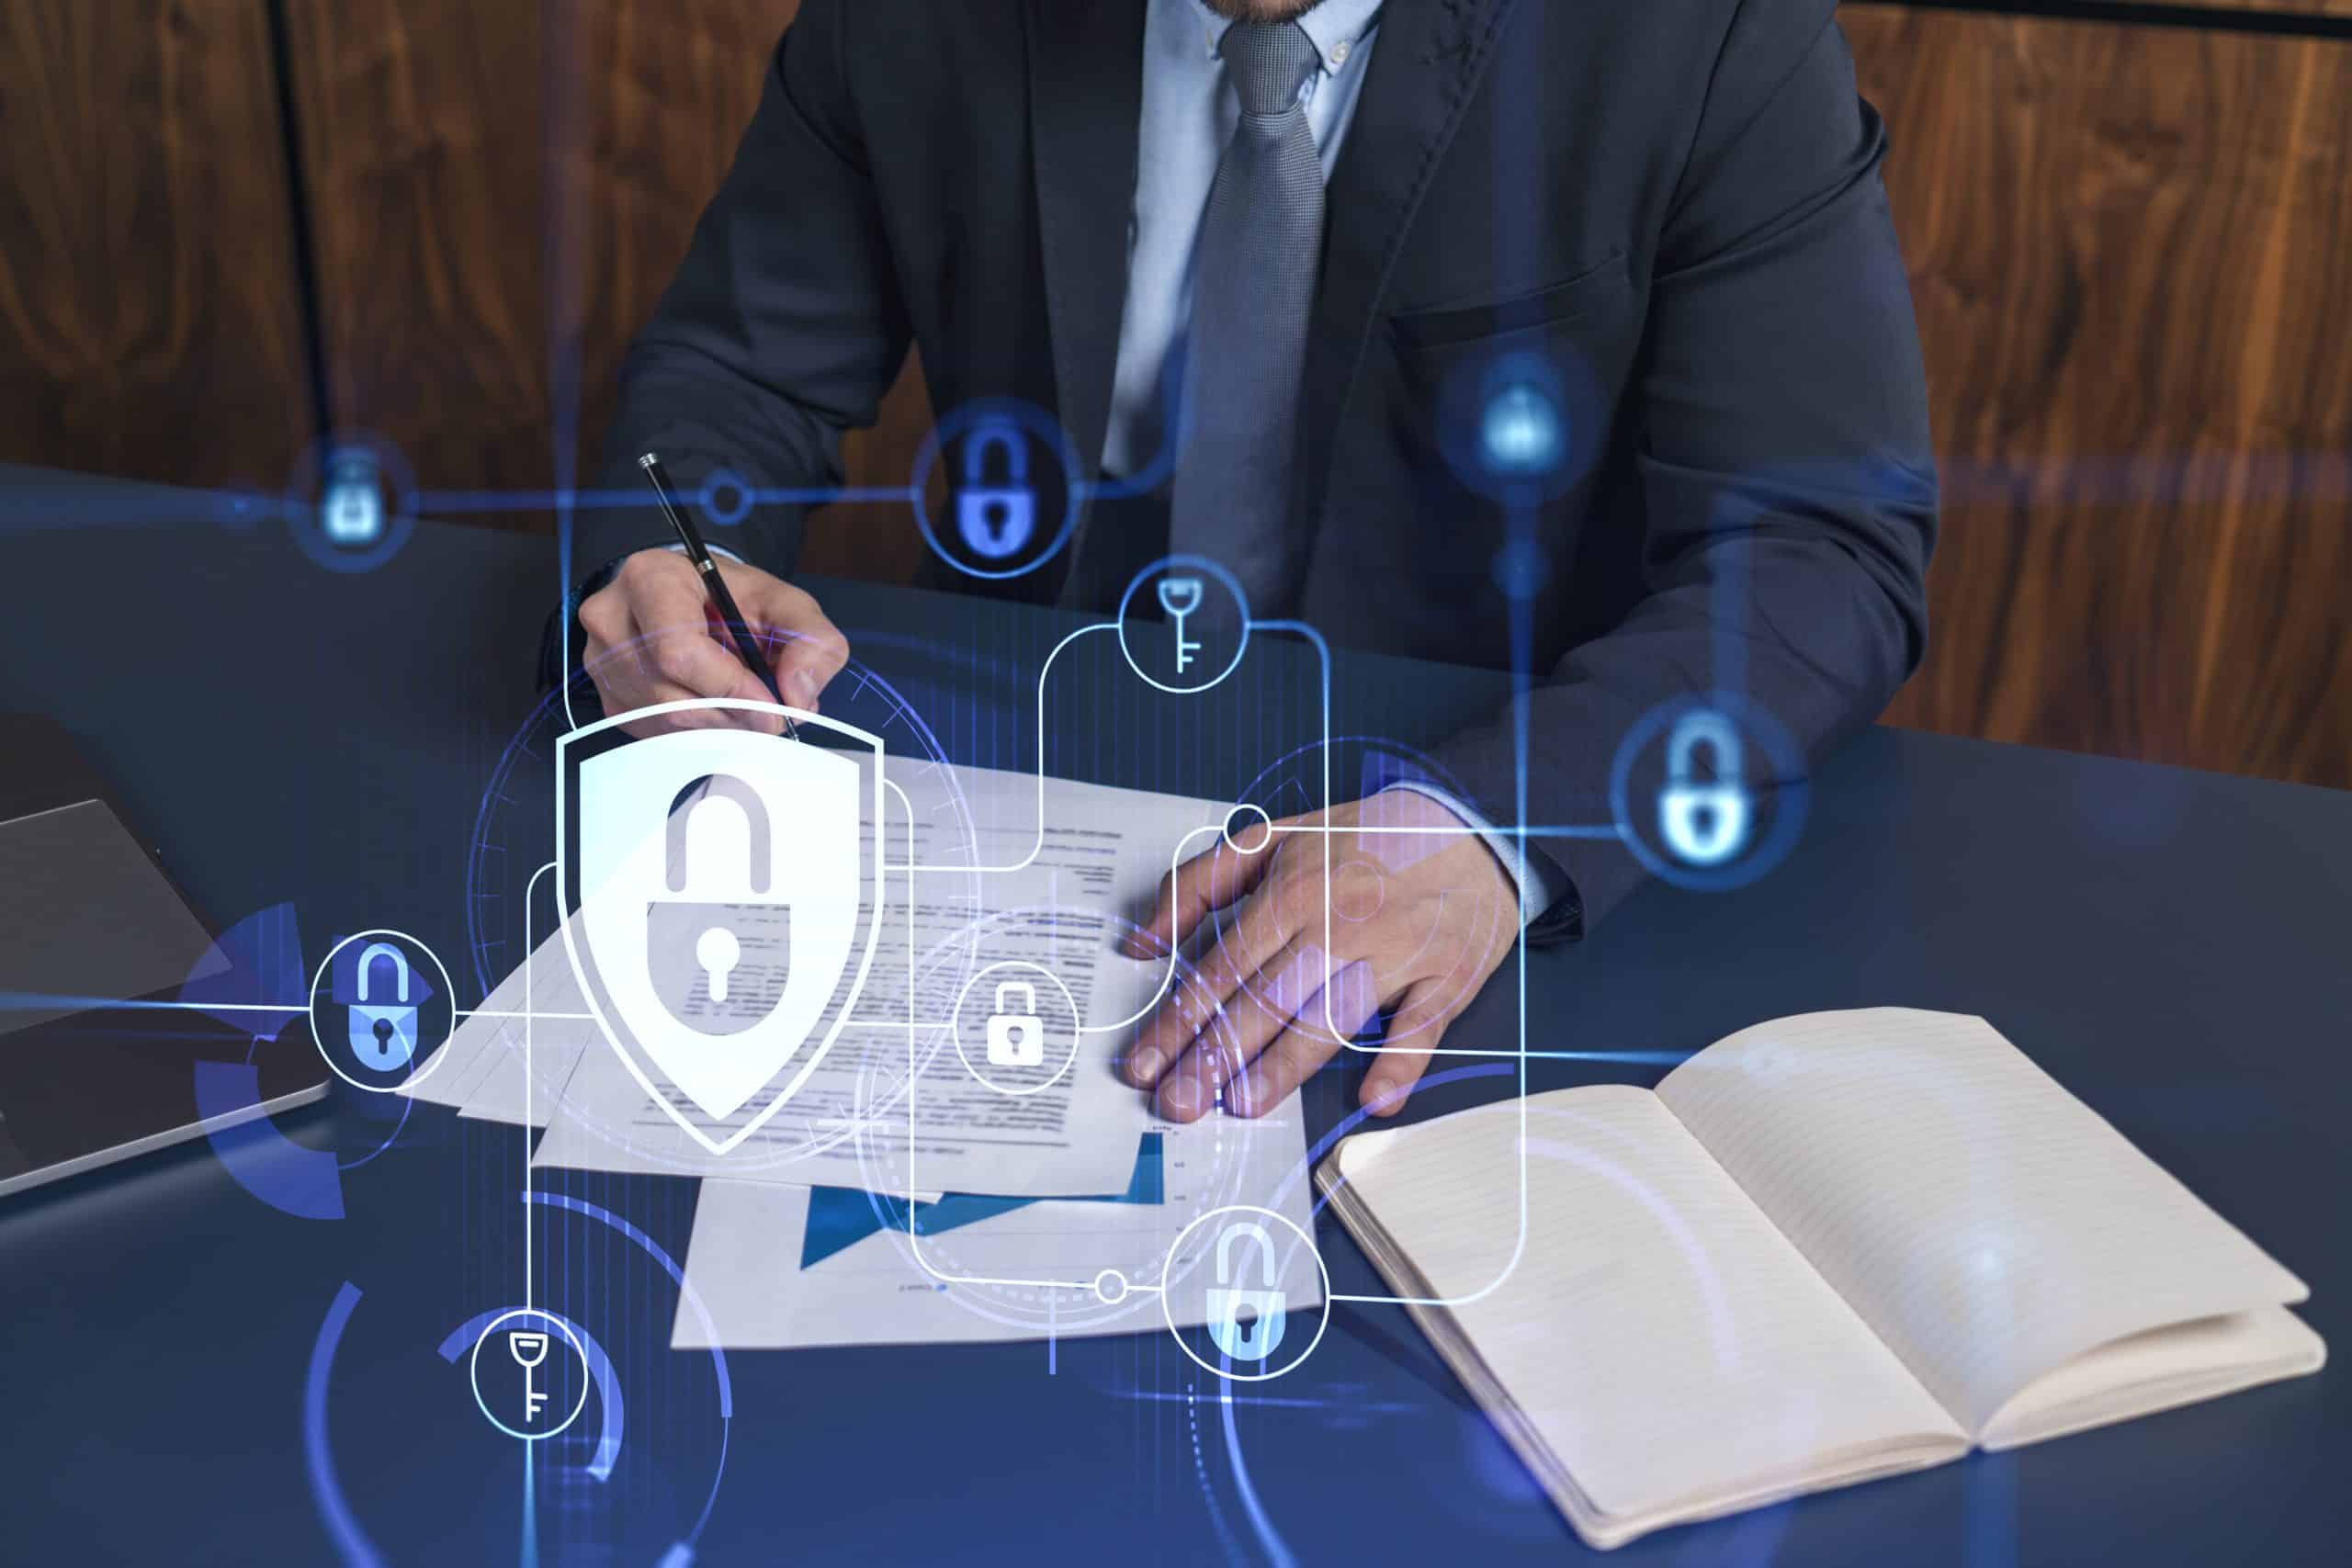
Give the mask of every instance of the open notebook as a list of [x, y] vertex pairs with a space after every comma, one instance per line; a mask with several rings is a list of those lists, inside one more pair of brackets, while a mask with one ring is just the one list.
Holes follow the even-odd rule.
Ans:
[[1957, 1458], [1971, 1448], [2007, 1449], [2317, 1370], [2324, 1343], [2285, 1307], [2309, 1293], [2298, 1280], [1976, 1017], [1883, 1009], [1800, 1016], [1748, 1028], [1698, 1054], [1651, 1091], [1616, 1085], [1556, 1091], [1526, 1100], [1525, 1238], [1520, 1256], [1519, 1100], [1342, 1141], [1317, 1172], [1332, 1208], [1588, 1543], [1607, 1549], [1657, 1529]]

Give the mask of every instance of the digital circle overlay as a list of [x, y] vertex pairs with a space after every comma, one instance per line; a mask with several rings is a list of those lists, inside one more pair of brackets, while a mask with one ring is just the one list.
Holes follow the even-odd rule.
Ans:
[[[1159, 1295], [1163, 1319], [1176, 1341], [1193, 1361], [1212, 1374], [1234, 1382], [1267, 1382], [1294, 1371], [1311, 1355], [1328, 1328], [1331, 1297], [1329, 1275], [1310, 1235], [1291, 1221], [1274, 1211], [1252, 1205], [1236, 1204], [1208, 1211], [1187, 1224], [1169, 1249], [1163, 1267]], [[1316, 1262], [1321, 1282], [1321, 1303], [1316, 1332], [1290, 1360], [1268, 1371], [1244, 1372], [1210, 1361], [1196, 1351], [1188, 1336], [1193, 1332], [1177, 1325], [1171, 1302], [1179, 1282], [1170, 1276], [1177, 1258], [1184, 1254], [1186, 1242], [1197, 1230], [1215, 1222], [1234, 1217], [1257, 1222], [1270, 1222], [1293, 1235]], [[1216, 1262], [1214, 1249], [1204, 1253], [1194, 1267], [1214, 1273]], [[1217, 1361], [1227, 1362], [1221, 1352]]]
[[[282, 511], [296, 543], [315, 564], [336, 573], [357, 574], [374, 570], [399, 554], [414, 530], [417, 492], [413, 474], [400, 452], [387, 441], [364, 432], [339, 432], [307, 446], [289, 481]], [[338, 484], [359, 485], [373, 495], [373, 525], [343, 541], [331, 536], [327, 507]]]
[[741, 525], [752, 513], [753, 502], [752, 486], [733, 469], [719, 468], [710, 471], [697, 491], [696, 502], [710, 522], [724, 528]]
[[[1261, 852], [1274, 842], [1271, 815], [1261, 807], [1245, 802], [1233, 807], [1228, 813], [1222, 829], [1222, 839], [1226, 847], [1239, 855], [1250, 856]], [[1262, 834], [1255, 844], [1247, 846], [1238, 841], [1235, 827], [1237, 819], [1245, 822], [1242, 832], [1250, 832], [1253, 827]]]
[[[1027, 960], [1001, 960], [981, 968], [967, 979], [957, 998], [953, 1032], [957, 1051], [969, 1076], [995, 1092], [1015, 1098], [1034, 1095], [1057, 1084], [1074, 1068], [1078, 1054], [1080, 1010], [1066, 984], [1048, 968]], [[1042, 1064], [1025, 1068], [990, 1064], [984, 1044], [977, 1059], [973, 1049], [975, 1019], [980, 1020], [979, 1040], [985, 1041], [998, 990], [1008, 983], [1028, 986], [1047, 1045]], [[1049, 994], [1058, 995], [1063, 1011], [1050, 1014], [1043, 1004]], [[1067, 1045], [1057, 1037], [1067, 1033]], [[971, 1010], [976, 999], [981, 1011]]]
[[[443, 1049], [455, 1027], [456, 994], [445, 964], [427, 944], [405, 932], [379, 928], [348, 935], [332, 946], [312, 976], [308, 999], [309, 1022], [315, 1044], [326, 1065], [345, 1082], [367, 1093], [387, 1093], [420, 1083], [447, 1055]], [[338, 954], [353, 944], [378, 942], [403, 943], [413, 967], [415, 954], [420, 953], [430, 962], [442, 987], [440, 995], [447, 999], [451, 1029], [430, 1042], [420, 1033], [404, 1076], [392, 1081], [372, 1083], [352, 1076], [336, 1059], [328, 1040], [346, 1038], [342, 1031], [332, 1033], [323, 1027], [318, 1012], [322, 988]]]
[[[476, 1341], [469, 1359], [469, 1379], [479, 1408], [494, 1427], [526, 1442], [539, 1441], [557, 1435], [573, 1424], [583, 1411], [592, 1377], [584, 1348], [564, 1320], [537, 1309], [526, 1307], [511, 1309], [489, 1322]], [[500, 1334], [501, 1326], [514, 1319], [535, 1320], [549, 1328], [548, 1344], [560, 1341], [568, 1347], [578, 1362], [577, 1393], [571, 1408], [560, 1421], [540, 1430], [520, 1430], [507, 1424], [490, 1409], [480, 1386], [480, 1361], [483, 1346]], [[536, 1371], [544, 1377], [549, 1372], [543, 1361]]]
[[[1726, 892], [1752, 884], [1780, 863], [1794, 845], [1806, 814], [1809, 792], [1803, 754], [1792, 737], [1773, 715], [1737, 693], [1717, 692], [1677, 697], [1648, 712], [1629, 729], [1618, 749], [1611, 770], [1610, 795], [1613, 822], [1625, 846], [1649, 871], [1666, 882], [1690, 891]], [[1660, 841], [1658, 795], [1633, 790], [1633, 771], [1650, 748], [1668, 740], [1672, 728], [1686, 716], [1703, 712], [1718, 713], [1732, 723], [1744, 752], [1754, 747], [1770, 763], [1773, 775], [1783, 781], [1770, 791], [1771, 818], [1759, 835], [1723, 864], [1697, 865], [1679, 858]]]
[[[933, 426], [918, 450], [910, 474], [910, 499], [919, 532], [933, 553], [956, 571], [980, 581], [1005, 581], [1028, 575], [1056, 558], [1074, 536], [1081, 510], [1083, 463], [1067, 431], [1046, 412], [1016, 398], [980, 399], [954, 411]], [[931, 515], [928, 483], [944, 451], [970, 436], [1001, 427], [1025, 440], [1028, 457], [1041, 447], [1062, 470], [1064, 499], [1062, 515], [1048, 527], [1045, 518], [1036, 519], [1029, 538], [1045, 542], [1013, 549], [1001, 563], [989, 561], [943, 537], [939, 522]], [[1035, 494], [1035, 463], [1028, 462], [1029, 471], [1023, 483]]]
[[[1204, 557], [1181, 554], [1164, 558], [1147, 566], [1131, 580], [1121, 597], [1115, 615], [1122, 655], [1137, 677], [1161, 692], [1179, 695], [1204, 693], [1221, 683], [1240, 664], [1250, 637], [1250, 612], [1247, 595], [1237, 577], [1220, 563]], [[1226, 623], [1238, 628], [1230, 656], [1219, 668], [1213, 660], [1204, 660], [1203, 668], [1215, 668], [1215, 673], [1190, 684], [1166, 682], [1148, 672], [1138, 661], [1129, 636], [1139, 592], [1148, 585], [1158, 596], [1159, 580], [1190, 577], [1203, 581], [1204, 592], [1221, 588], [1232, 599], [1232, 614]], [[1184, 617], [1174, 617], [1162, 600], [1163, 614], [1170, 614], [1170, 621], [1148, 623], [1136, 628], [1136, 637], [1155, 636], [1170, 639], [1178, 647], [1181, 660], [1184, 644], [1183, 621], [1196, 611], [1188, 610]]]

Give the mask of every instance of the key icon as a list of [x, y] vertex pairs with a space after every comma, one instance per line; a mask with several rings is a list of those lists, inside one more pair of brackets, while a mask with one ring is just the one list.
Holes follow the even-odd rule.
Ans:
[[1158, 582], [1156, 591], [1160, 606], [1172, 619], [1176, 641], [1176, 672], [1182, 674], [1186, 671], [1193, 655], [1201, 651], [1202, 643], [1185, 638], [1183, 628], [1184, 619], [1200, 606], [1204, 586], [1198, 576], [1163, 576]]
[[535, 1371], [546, 1358], [548, 1348], [548, 1335], [538, 1331], [510, 1330], [507, 1336], [510, 1355], [525, 1373], [525, 1412], [526, 1423], [533, 1422], [546, 1402], [546, 1394], [537, 1389]]

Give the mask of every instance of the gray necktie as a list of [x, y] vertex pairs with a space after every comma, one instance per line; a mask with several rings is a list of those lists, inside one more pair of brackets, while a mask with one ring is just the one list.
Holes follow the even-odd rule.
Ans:
[[1300, 96], [1319, 58], [1316, 45], [1296, 24], [1235, 24], [1226, 33], [1220, 53], [1240, 100], [1241, 117], [1216, 175], [1199, 238], [1184, 382], [1183, 444], [1174, 480], [1170, 536], [1175, 550], [1217, 559], [1236, 575], [1260, 617], [1285, 612], [1296, 585], [1295, 521], [1291, 514], [1297, 409], [1308, 321], [1319, 264], [1324, 212], [1324, 176]]

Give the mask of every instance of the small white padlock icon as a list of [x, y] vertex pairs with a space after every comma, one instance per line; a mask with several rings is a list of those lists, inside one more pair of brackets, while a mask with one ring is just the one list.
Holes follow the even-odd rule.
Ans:
[[1044, 1027], [1038, 1013], [1035, 986], [1027, 982], [1007, 981], [996, 986], [994, 1010], [988, 1020], [987, 1058], [991, 1066], [1010, 1067], [1040, 1066], [1044, 1058]]
[[[1660, 833], [1674, 856], [1692, 866], [1712, 867], [1729, 861], [1746, 847], [1752, 812], [1750, 797], [1741, 780], [1742, 755], [1739, 734], [1726, 715], [1700, 707], [1684, 714], [1675, 726], [1668, 741], [1668, 777], [1658, 797]], [[1696, 755], [1703, 749], [1709, 754], [1714, 776], [1711, 783], [1700, 779]]]

